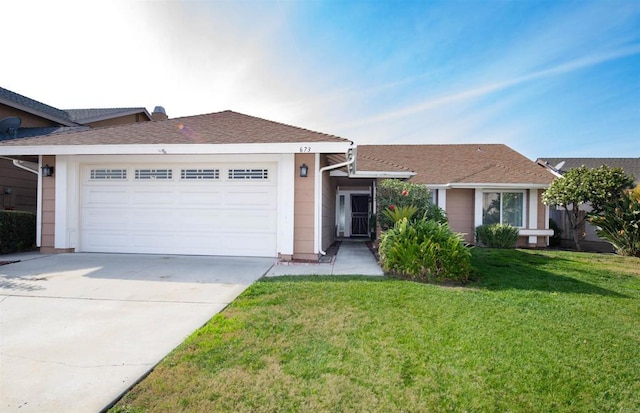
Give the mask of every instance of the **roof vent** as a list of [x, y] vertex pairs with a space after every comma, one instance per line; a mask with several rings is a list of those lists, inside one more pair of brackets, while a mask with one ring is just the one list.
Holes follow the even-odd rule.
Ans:
[[165, 107], [160, 106], [156, 106], [152, 114], [152, 119], [155, 121], [163, 120], [167, 120], [169, 118], [168, 117], [164, 108]]

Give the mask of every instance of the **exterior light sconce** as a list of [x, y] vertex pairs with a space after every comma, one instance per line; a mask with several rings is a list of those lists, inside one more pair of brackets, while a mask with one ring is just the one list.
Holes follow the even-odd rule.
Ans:
[[7, 195], [11, 195], [13, 192], [13, 188], [11, 187], [4, 187], [3, 190], [4, 194]]
[[42, 172], [42, 176], [46, 177], [50, 177], [54, 175], [54, 167], [52, 166], [46, 165], [41, 168]]
[[308, 177], [308, 171], [309, 169], [307, 165], [303, 163], [299, 168], [300, 168], [300, 177]]

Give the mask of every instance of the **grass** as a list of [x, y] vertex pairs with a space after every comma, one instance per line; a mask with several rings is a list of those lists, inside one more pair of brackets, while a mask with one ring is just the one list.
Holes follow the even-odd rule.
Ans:
[[163, 360], [147, 378], [137, 385], [111, 411], [116, 412], [177, 411], [280, 412], [499, 411], [522, 412], [638, 412], [640, 404], [640, 259], [607, 255], [546, 251], [474, 249], [475, 282], [463, 287], [441, 287], [385, 278], [345, 277], [295, 277], [260, 280]]

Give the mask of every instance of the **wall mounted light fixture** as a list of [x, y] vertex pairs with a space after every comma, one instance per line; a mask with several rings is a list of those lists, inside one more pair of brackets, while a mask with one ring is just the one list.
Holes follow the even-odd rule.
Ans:
[[46, 165], [41, 168], [42, 172], [42, 176], [46, 177], [50, 177], [54, 175], [54, 167], [52, 166]]
[[13, 188], [11, 187], [4, 187], [3, 190], [4, 194], [7, 195], [11, 195], [13, 192]]
[[308, 167], [307, 165], [303, 163], [300, 167], [300, 177], [307, 177], [308, 175]]

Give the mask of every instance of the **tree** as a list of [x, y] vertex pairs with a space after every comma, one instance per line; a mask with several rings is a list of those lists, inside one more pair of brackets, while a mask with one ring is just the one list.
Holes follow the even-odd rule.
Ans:
[[591, 217], [590, 220], [597, 228], [596, 232], [598, 236], [605, 239], [611, 243], [619, 254], [624, 255], [640, 257], [640, 183], [635, 189], [626, 193], [619, 199], [611, 202], [605, 206], [603, 214], [600, 216]]
[[[543, 195], [543, 201], [546, 205], [564, 208], [566, 214], [573, 231], [574, 242], [577, 250], [581, 251], [580, 239], [582, 235], [578, 230], [588, 217], [601, 215], [606, 205], [613, 200], [621, 199], [625, 190], [633, 185], [633, 179], [625, 174], [621, 168], [613, 168], [603, 165], [598, 168], [588, 168], [584, 166], [572, 168], [560, 178], [555, 179]], [[591, 209], [589, 213], [581, 213], [579, 206], [590, 203]]]

